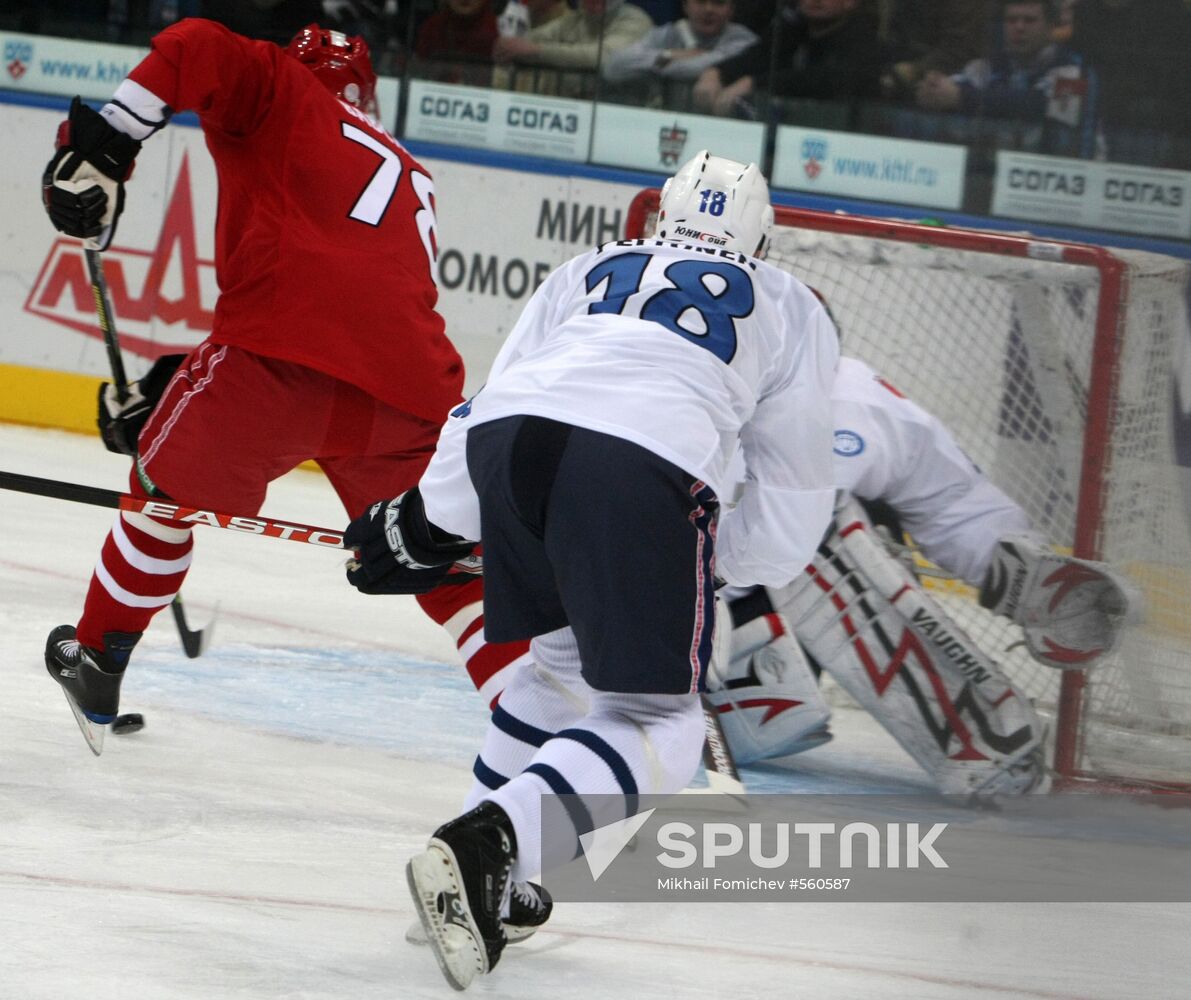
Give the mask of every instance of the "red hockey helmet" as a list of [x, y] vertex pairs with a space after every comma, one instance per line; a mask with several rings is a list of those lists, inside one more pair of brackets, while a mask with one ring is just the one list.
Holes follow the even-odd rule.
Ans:
[[377, 77], [372, 65], [368, 45], [361, 36], [348, 36], [341, 32], [322, 28], [316, 24], [310, 24], [296, 34], [285, 50], [288, 54], [309, 67], [326, 87], [343, 101], [353, 105], [371, 117], [377, 117], [376, 91]]

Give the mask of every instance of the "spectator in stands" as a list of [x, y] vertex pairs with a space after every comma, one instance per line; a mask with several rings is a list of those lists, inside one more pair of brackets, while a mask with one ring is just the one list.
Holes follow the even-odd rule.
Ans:
[[881, 82], [883, 97], [912, 103], [917, 85], [929, 71], [953, 75], [985, 51], [988, 28], [987, 0], [936, 0], [928, 4], [916, 0], [892, 0], [882, 8], [882, 35], [889, 60], [882, 73]]
[[757, 35], [747, 28], [733, 22], [734, 0], [685, 0], [683, 9], [686, 17], [652, 29], [644, 38], [611, 54], [603, 66], [604, 80], [617, 84], [646, 81], [658, 78], [668, 81], [694, 82], [705, 69], [742, 52], [758, 41]]
[[642, 38], [651, 28], [650, 18], [637, 7], [622, 0], [581, 0], [579, 8], [568, 12], [544, 25], [532, 29], [523, 37], [498, 37], [493, 49], [493, 58], [500, 65], [494, 77], [494, 86], [507, 86], [510, 78], [520, 90], [520, 73], [516, 79], [504, 69], [509, 66], [532, 67], [533, 91], [573, 97], [589, 97], [594, 91], [595, 76], [603, 64], [613, 53]]
[[501, 37], [516, 37], [526, 35], [531, 29], [540, 27], [566, 14], [571, 9], [565, 0], [509, 0], [497, 20], [498, 32]]
[[445, 82], [483, 84], [489, 81], [493, 45], [498, 37], [496, 16], [489, 0], [441, 0], [441, 7], [423, 23], [417, 32], [415, 52], [419, 60], [433, 65], [421, 67], [420, 73]]
[[719, 115], [747, 115], [753, 92], [768, 89], [773, 96], [841, 100], [874, 96], [879, 92], [879, 76], [883, 58], [874, 8], [858, 0], [786, 0], [759, 43], [738, 56], [702, 72], [693, 92], [696, 106]]
[[961, 73], [951, 77], [939, 72], [929, 72], [916, 87], [916, 104], [929, 111], [955, 111], [970, 115], [1009, 120], [1037, 126], [1013, 138], [999, 137], [998, 144], [1064, 155], [1090, 156], [1094, 153], [1096, 79], [1084, 66], [1082, 58], [1052, 40], [1052, 33], [1058, 22], [1058, 8], [1054, 0], [1000, 0], [1002, 40], [991, 55], [968, 64]]

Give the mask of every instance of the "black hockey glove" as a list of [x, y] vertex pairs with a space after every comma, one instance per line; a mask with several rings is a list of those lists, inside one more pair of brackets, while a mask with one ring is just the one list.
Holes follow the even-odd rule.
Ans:
[[123, 402], [119, 402], [114, 384], [106, 382], [100, 384], [98, 404], [98, 426], [102, 440], [109, 451], [135, 457], [139, 435], [147, 420], [159, 401], [173, 375], [187, 355], [174, 354], [159, 357], [141, 379], [128, 384], [129, 395]]
[[114, 235], [117, 221], [124, 208], [124, 183], [131, 175], [141, 143], [112, 127], [104, 117], [85, 104], [76, 96], [72, 102], [67, 120], [59, 126], [55, 154], [47, 166], [42, 179], [44, 206], [55, 228], [69, 235], [84, 239], [89, 249], [104, 250], [109, 246]]
[[[429, 592], [446, 580], [456, 561], [469, 559], [477, 544], [441, 530], [427, 520], [420, 492], [416, 487], [394, 499], [375, 503], [362, 515], [351, 522], [344, 535], [344, 547], [353, 550], [354, 558], [348, 563], [347, 576], [349, 582], [364, 594], [417, 594]], [[472, 577], [467, 573], [450, 574], [465, 580]]]

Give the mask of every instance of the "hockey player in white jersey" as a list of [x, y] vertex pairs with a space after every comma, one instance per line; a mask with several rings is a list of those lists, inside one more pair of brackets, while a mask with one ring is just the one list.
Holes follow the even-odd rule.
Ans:
[[865, 508], [875, 503], [894, 515], [929, 560], [978, 589], [983, 606], [1023, 626], [1025, 644], [1037, 661], [1056, 668], [1087, 668], [1115, 648], [1124, 625], [1140, 619], [1142, 601], [1132, 584], [1107, 566], [1056, 554], [1032, 528], [1025, 512], [981, 473], [938, 419], [904, 397], [859, 360], [843, 356], [834, 385], [835, 479], [842, 492], [833, 528], [810, 566], [784, 587], [726, 591], [736, 628], [718, 648], [708, 685], [727, 738], [739, 764], [796, 753], [827, 742], [829, 712], [802, 649], [890, 732], [946, 793], [986, 795], [1023, 793], [1048, 787], [1042, 756], [1043, 726], [1030, 701], [989, 653], [978, 645], [875, 534]]
[[[822, 305], [803, 284], [762, 260], [773, 218], [767, 185], [757, 168], [700, 153], [667, 182], [657, 238], [607, 244], [560, 267], [536, 291], [502, 349], [481, 392], [452, 414], [419, 489], [376, 507], [350, 526], [344, 541], [358, 553], [348, 579], [369, 592], [405, 592], [438, 580], [482, 538], [486, 639], [532, 638], [533, 666], [520, 669], [502, 694], [474, 769], [476, 781], [464, 815], [440, 828], [407, 869], [415, 904], [445, 977], [458, 989], [494, 967], [506, 942], [499, 906], [510, 878], [523, 882], [541, 869], [540, 796], [568, 792], [617, 795], [619, 819], [635, 811], [638, 795], [679, 792], [698, 768], [705, 729], [700, 701], [711, 653], [717, 576], [739, 585], [786, 583], [808, 563], [830, 522], [834, 497], [829, 396], [839, 345]], [[731, 512], [718, 507], [738, 442], [748, 470], [743, 492]], [[576, 819], [575, 847], [590, 826]]]

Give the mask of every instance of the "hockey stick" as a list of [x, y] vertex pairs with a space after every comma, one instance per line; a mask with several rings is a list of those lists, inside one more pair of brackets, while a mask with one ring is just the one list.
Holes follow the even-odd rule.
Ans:
[[100, 327], [106, 350], [118, 401], [124, 403], [129, 397], [128, 383], [119, 346], [100, 251], [86, 248], [84, 252], [90, 283]]
[[[100, 252], [86, 247], [84, 253], [92, 292], [118, 401], [123, 404], [130, 395], [121, 353]], [[195, 658], [201, 655], [210, 641], [210, 625], [207, 629], [192, 630], [187, 623], [180, 593], [174, 596], [170, 606], [184, 652], [188, 658]]]
[[710, 791], [730, 796], [743, 803], [746, 789], [740, 777], [739, 771], [720, 722], [716, 708], [704, 694], [701, 698], [705, 728], [705, 738], [703, 752], [703, 760]]
[[239, 516], [191, 507], [159, 499], [140, 498], [108, 489], [47, 479], [10, 472], [0, 471], [0, 488], [19, 492], [142, 514], [151, 517], [172, 520], [191, 525], [202, 525], [249, 534], [261, 535], [330, 548], [343, 549], [343, 533], [314, 526], [262, 517]]

